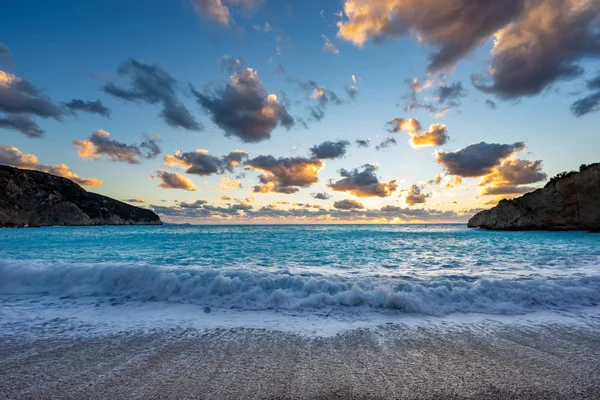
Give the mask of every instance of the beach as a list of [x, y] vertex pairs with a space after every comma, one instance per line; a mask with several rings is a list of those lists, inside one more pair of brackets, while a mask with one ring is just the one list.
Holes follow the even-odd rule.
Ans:
[[308, 337], [289, 333], [254, 329], [214, 329], [203, 331], [186, 329], [157, 333], [125, 333], [93, 338], [73, 338], [34, 340], [2, 338], [0, 362], [0, 393], [7, 399], [328, 399], [595, 399], [600, 396], [600, 332], [592, 327], [545, 324], [518, 325], [488, 321], [484, 322], [451, 323], [425, 327], [402, 325], [394, 325], [343, 332], [330, 337]]
[[485, 232], [458, 226], [409, 226], [159, 227], [44, 228], [37, 230], [2, 230], [0, 236], [0, 399], [512, 399], [600, 399], [600, 254], [599, 237], [581, 232]]

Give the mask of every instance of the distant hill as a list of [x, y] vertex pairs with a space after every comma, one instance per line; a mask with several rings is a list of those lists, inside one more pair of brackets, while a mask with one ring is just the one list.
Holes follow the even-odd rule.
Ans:
[[564, 172], [552, 178], [545, 187], [511, 200], [503, 200], [494, 208], [479, 212], [468, 221], [468, 226], [499, 230], [581, 230], [600, 231], [600, 163], [589, 165], [581, 165], [580, 171]]
[[76, 226], [99, 225], [158, 225], [162, 224], [161, 220], [153, 211], [137, 207], [97, 194], [88, 192], [75, 183], [68, 179], [37, 171], [26, 170], [0, 165], [0, 227], [69, 225]]

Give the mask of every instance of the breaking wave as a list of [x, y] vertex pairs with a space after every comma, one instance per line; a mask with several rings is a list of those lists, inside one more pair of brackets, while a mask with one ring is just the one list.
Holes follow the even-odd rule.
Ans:
[[78, 264], [42, 261], [0, 261], [0, 295], [30, 294], [47, 295], [71, 298], [92, 297], [117, 298], [121, 301], [146, 301], [192, 303], [215, 307], [254, 310], [280, 309], [285, 310], [306, 310], [328, 308], [378, 309], [393, 310], [400, 313], [413, 313], [439, 316], [456, 313], [517, 314], [546, 309], [568, 309], [600, 305], [600, 277], [579, 275], [557, 278], [534, 276], [516, 279], [486, 279], [471, 277], [454, 277], [430, 279], [419, 279], [372, 276], [353, 278], [312, 274], [293, 274], [288, 271], [275, 272], [232, 269], [163, 268], [154, 266], [111, 264]]

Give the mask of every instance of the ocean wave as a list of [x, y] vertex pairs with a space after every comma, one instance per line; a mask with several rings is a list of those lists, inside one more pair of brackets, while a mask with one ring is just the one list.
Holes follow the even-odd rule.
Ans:
[[518, 314], [543, 309], [568, 309], [600, 305], [600, 277], [579, 275], [559, 278], [535, 277], [512, 279], [478, 279], [466, 277], [450, 277], [443, 279], [416, 279], [370, 276], [355, 278], [309, 274], [293, 274], [288, 271], [271, 272], [240, 269], [163, 268], [154, 266], [110, 264], [80, 264], [53, 262], [17, 261], [0, 261], [0, 295], [35, 294], [74, 298], [88, 297], [117, 298], [121, 301], [155, 301], [199, 304], [214, 307], [256, 310], [276, 309], [287, 310], [305, 310], [329, 308], [377, 309], [392, 310], [401, 313], [413, 313], [439, 316], [454, 313]]

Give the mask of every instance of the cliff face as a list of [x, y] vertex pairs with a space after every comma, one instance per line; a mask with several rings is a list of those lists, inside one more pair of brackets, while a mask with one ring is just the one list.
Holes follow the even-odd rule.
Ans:
[[159, 217], [150, 210], [135, 207], [99, 194], [89, 193], [75, 183], [67, 179], [42, 172], [19, 169], [0, 165], [0, 226], [16, 226], [89, 225], [162, 225]]
[[479, 212], [468, 221], [468, 227], [479, 227], [487, 229], [506, 230], [581, 230], [600, 231], [600, 165], [594, 165], [580, 172], [552, 181], [543, 188], [527, 194], [519, 198], [501, 201], [497, 206], [489, 210]]

